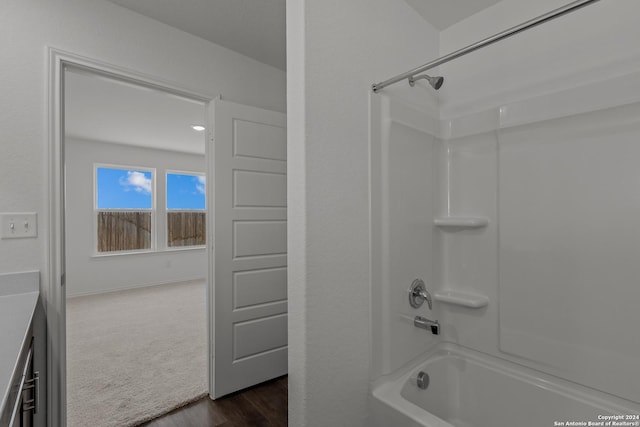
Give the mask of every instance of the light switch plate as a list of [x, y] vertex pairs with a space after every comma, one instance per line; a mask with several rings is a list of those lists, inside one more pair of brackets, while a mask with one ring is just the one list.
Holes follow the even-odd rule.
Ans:
[[24, 213], [4, 213], [0, 214], [0, 222], [1, 226], [0, 233], [2, 239], [25, 238], [32, 238], [37, 237], [37, 214], [32, 212], [28, 212]]

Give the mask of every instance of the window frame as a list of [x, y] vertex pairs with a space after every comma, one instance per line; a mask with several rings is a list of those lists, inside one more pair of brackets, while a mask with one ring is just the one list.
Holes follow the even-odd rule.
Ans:
[[[93, 257], [104, 257], [157, 252], [157, 223], [156, 219], [157, 209], [157, 199], [156, 195], [157, 179], [157, 169], [152, 167], [134, 166], [106, 163], [93, 163], [93, 244]], [[114, 169], [126, 171], [133, 171], [150, 172], [152, 181], [151, 200], [151, 208], [147, 209], [98, 208], [98, 178], [97, 176], [99, 168], [110, 169]], [[130, 212], [134, 211], [151, 212], [150, 248], [145, 249], [116, 251], [100, 252], [98, 238], [98, 212]]]
[[[208, 237], [206, 232], [205, 235], [205, 243], [202, 245], [178, 246], [169, 246], [169, 224], [168, 217], [169, 213], [190, 212], [205, 212], [205, 225], [206, 223], [206, 216], [208, 213], [208, 199], [206, 189], [208, 184], [207, 179], [207, 174], [204, 172], [189, 171], [173, 169], [165, 169], [165, 178], [164, 182], [165, 188], [165, 201], [164, 205], [165, 221], [165, 250], [170, 251], [178, 251], [207, 248]], [[168, 182], [168, 174], [178, 175], [201, 176], [205, 176], [205, 191], [204, 195], [205, 199], [205, 205], [203, 209], [169, 209], [168, 206], [169, 195]]]

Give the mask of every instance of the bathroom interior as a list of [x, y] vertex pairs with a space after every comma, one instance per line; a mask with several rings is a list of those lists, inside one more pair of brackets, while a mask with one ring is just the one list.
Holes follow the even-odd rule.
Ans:
[[[1, 56], [7, 66], [0, 68], [2, 149], [0, 191], [3, 212], [37, 212], [39, 230], [34, 238], [0, 242], [0, 272], [39, 271], [28, 284], [38, 290], [44, 315], [36, 321], [36, 351], [46, 411], [37, 414], [36, 425], [64, 426], [64, 397], [60, 391], [60, 343], [55, 339], [58, 275], [55, 242], [58, 224], [52, 144], [49, 48], [54, 48], [157, 78], [214, 98], [220, 94], [234, 102], [287, 113], [288, 417], [290, 426], [535, 427], [581, 425], [640, 426], [640, 297], [639, 272], [640, 152], [640, 3], [636, 0], [461, 0], [454, 3], [474, 10], [447, 21], [444, 11], [455, 9], [453, 0], [286, 0], [286, 65], [276, 68], [104, 0], [7, 0], [0, 13]], [[585, 6], [425, 71], [373, 92], [372, 86], [554, 10], [576, 2]], [[416, 78], [425, 73], [443, 82]]]
[[[637, 373], [640, 356], [638, 261], [640, 233], [635, 225], [640, 206], [638, 157], [640, 153], [640, 75], [637, 58], [623, 58], [605, 73], [597, 67], [550, 78], [539, 75], [538, 90], [495, 105], [478, 103], [465, 111], [451, 107], [455, 89], [445, 93], [449, 78], [456, 84], [461, 73], [473, 73], [475, 85], [489, 81], [487, 64], [499, 55], [518, 62], [518, 53], [545, 31], [532, 27], [506, 33], [444, 61], [413, 70], [389, 83], [403, 87], [390, 91], [384, 83], [375, 85], [371, 99], [370, 137], [371, 179], [372, 378], [371, 425], [483, 427], [503, 426], [640, 425], [640, 390]], [[576, 10], [556, 9], [553, 20], [572, 20], [576, 33], [591, 2], [571, 2]], [[552, 63], [536, 64], [540, 70], [554, 68]], [[528, 25], [548, 25], [545, 17]], [[515, 80], [504, 73], [505, 88]]]

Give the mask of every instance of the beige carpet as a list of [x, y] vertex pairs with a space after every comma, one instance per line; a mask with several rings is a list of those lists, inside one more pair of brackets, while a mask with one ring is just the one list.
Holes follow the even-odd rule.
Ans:
[[97, 295], [71, 298], [67, 302], [67, 416], [69, 427], [120, 427], [136, 425], [203, 396], [207, 394], [206, 290], [204, 281], [193, 281]]

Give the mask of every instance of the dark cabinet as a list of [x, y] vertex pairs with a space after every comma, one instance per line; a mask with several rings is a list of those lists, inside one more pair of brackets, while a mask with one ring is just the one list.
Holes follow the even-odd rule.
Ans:
[[9, 421], [9, 427], [32, 427], [34, 424], [33, 417], [37, 412], [39, 404], [39, 373], [34, 371], [33, 364], [34, 357], [32, 340], [29, 345], [22, 354], [18, 362], [19, 370], [19, 374], [14, 383], [14, 396], [15, 398]]

